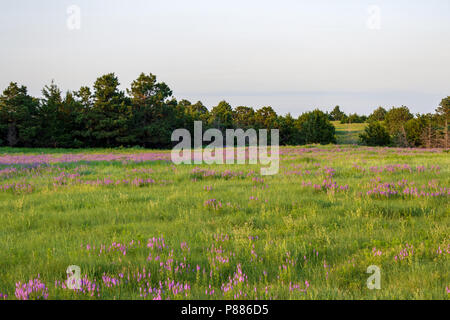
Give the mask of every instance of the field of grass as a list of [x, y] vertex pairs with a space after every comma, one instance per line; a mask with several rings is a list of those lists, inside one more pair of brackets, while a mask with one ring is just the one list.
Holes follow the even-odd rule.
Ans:
[[359, 144], [359, 134], [363, 132], [365, 127], [367, 126], [367, 123], [359, 123], [345, 124], [341, 124], [340, 121], [332, 121], [332, 122], [336, 129], [336, 138], [338, 144]]
[[[257, 165], [172, 165], [168, 151], [131, 150], [56, 150], [0, 149], [0, 299], [322, 299], [448, 299], [450, 290], [450, 239], [449, 235], [450, 153], [437, 150], [372, 148], [353, 146], [305, 146], [280, 148], [280, 172], [275, 176], [261, 176]], [[80, 266], [82, 281], [80, 290], [66, 289], [66, 269], [71, 265]], [[366, 284], [367, 268], [373, 264], [381, 269], [381, 290], [369, 290]]]

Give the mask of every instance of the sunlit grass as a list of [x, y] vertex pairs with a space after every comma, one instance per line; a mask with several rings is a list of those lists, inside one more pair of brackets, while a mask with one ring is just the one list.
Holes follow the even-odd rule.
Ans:
[[[450, 188], [449, 153], [402, 149], [322, 146], [308, 146], [300, 148], [282, 148], [282, 159], [279, 175], [260, 177], [258, 166], [244, 165], [211, 166], [175, 165], [164, 161], [147, 162], [113, 161], [70, 163], [52, 163], [34, 168], [18, 164], [0, 166], [0, 170], [14, 167], [16, 171], [0, 175], [0, 185], [18, 183], [31, 185], [31, 190], [0, 190], [0, 293], [7, 294], [9, 299], [15, 299], [16, 283], [38, 278], [46, 286], [49, 299], [153, 299], [254, 299], [447, 299], [450, 284], [449, 195], [407, 196], [401, 194], [383, 198], [366, 195], [374, 179], [395, 184], [405, 179], [413, 185], [433, 193], [440, 188]], [[63, 288], [68, 265], [80, 265], [82, 276], [87, 276], [82, 293]], [[368, 290], [366, 268], [374, 264], [381, 268], [381, 290]], [[57, 154], [77, 152], [103, 154], [119, 150], [56, 150]], [[319, 187], [327, 178], [341, 186], [348, 185], [348, 189], [338, 190]], [[217, 172], [213, 175], [203, 176], [191, 172], [196, 167]], [[20, 149], [20, 154], [52, 153], [48, 150]], [[134, 179], [151, 179], [155, 182], [147, 184], [133, 184]], [[123, 154], [151, 151], [123, 149]], [[222, 206], [212, 206], [204, 203], [213, 199]], [[221, 175], [225, 170], [240, 174], [235, 176]], [[0, 154], [10, 154], [12, 149], [0, 149]], [[114, 183], [99, 183], [110, 178]], [[162, 243], [166, 244], [160, 249], [154, 243]], [[67, 177], [58, 180], [63, 172]], [[403, 258], [403, 252], [411, 252]], [[115, 183], [125, 180], [130, 183]]]
[[332, 122], [336, 129], [336, 138], [338, 144], [356, 144], [360, 143], [359, 139], [359, 135], [364, 131], [364, 129], [367, 125], [367, 123], [360, 123], [342, 124], [338, 121], [332, 121]]

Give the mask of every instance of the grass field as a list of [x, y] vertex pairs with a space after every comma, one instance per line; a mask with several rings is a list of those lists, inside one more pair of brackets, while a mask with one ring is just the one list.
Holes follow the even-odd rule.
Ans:
[[338, 144], [359, 144], [359, 134], [363, 132], [365, 127], [367, 126], [367, 123], [359, 123], [345, 124], [341, 124], [340, 121], [332, 121], [332, 122], [336, 129], [336, 138]]
[[[448, 299], [450, 290], [450, 239], [449, 235], [450, 159], [448, 152], [437, 150], [370, 148], [354, 146], [306, 146], [281, 148], [280, 172], [273, 176], [260, 176], [257, 165], [172, 165], [168, 152], [143, 150], [54, 150], [0, 149], [0, 298], [11, 299], [349, 299]], [[82, 281], [81, 290], [66, 289], [66, 269], [71, 265], [80, 266]], [[367, 269], [372, 264], [381, 269], [381, 290], [369, 290], [366, 285]], [[346, 131], [344, 124], [337, 133]]]

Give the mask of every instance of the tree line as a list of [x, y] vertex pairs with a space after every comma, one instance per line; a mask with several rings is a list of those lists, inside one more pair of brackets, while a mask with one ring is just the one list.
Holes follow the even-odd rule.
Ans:
[[450, 115], [450, 96], [443, 99], [434, 113], [420, 114], [413, 115], [406, 106], [392, 108], [388, 111], [381, 107], [377, 108], [368, 118], [369, 123], [360, 137], [362, 143], [372, 146], [420, 147], [431, 148], [443, 148], [447, 149], [450, 147], [448, 138], [448, 134]]
[[171, 135], [176, 128], [185, 128], [193, 132], [194, 121], [202, 121], [204, 129], [217, 128], [223, 131], [230, 128], [280, 129], [280, 145], [300, 145], [314, 143], [326, 144], [336, 143], [335, 128], [331, 121], [339, 121], [346, 123], [370, 122], [360, 141], [369, 145], [404, 144], [429, 147], [442, 146], [448, 134], [443, 128], [443, 113], [448, 117], [448, 98], [443, 100], [443, 107], [434, 115], [422, 115], [412, 116], [406, 107], [392, 109], [387, 111], [379, 107], [370, 117], [353, 114], [345, 115], [338, 106], [330, 113], [321, 111], [317, 109], [303, 114], [296, 118], [288, 114], [284, 116], [278, 115], [269, 105], [256, 110], [247, 106], [232, 107], [228, 102], [222, 101], [210, 110], [199, 101], [195, 103], [185, 100], [175, 99], [169, 86], [163, 82], [158, 82], [155, 75], [141, 73], [126, 91], [121, 91], [118, 77], [113, 72], [97, 78], [92, 88], [83, 85], [79, 90], [63, 93], [53, 81], [42, 89], [42, 98], [37, 98], [30, 95], [25, 86], [11, 82], [0, 97], [0, 146], [81, 148], [88, 147], [125, 147], [172, 148]]

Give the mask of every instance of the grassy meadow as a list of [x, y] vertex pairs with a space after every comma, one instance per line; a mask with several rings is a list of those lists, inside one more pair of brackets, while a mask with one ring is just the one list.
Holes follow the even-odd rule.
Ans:
[[[261, 177], [258, 165], [173, 165], [169, 160], [170, 152], [134, 149], [92, 150], [0, 149], [0, 299], [449, 299], [450, 285], [450, 239], [449, 235], [450, 153], [439, 150], [374, 148], [347, 145], [328, 146], [281, 147], [279, 174]], [[79, 290], [66, 289], [66, 269], [71, 265], [80, 266], [82, 282]], [[381, 269], [381, 290], [369, 290], [365, 282], [370, 275], [366, 271], [373, 264]]]
[[332, 122], [336, 129], [336, 138], [338, 144], [359, 144], [359, 136], [367, 125], [367, 123], [340, 124], [340, 121], [332, 121]]

